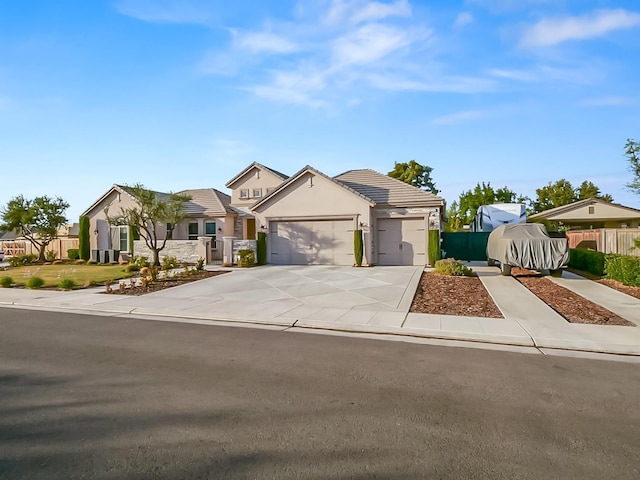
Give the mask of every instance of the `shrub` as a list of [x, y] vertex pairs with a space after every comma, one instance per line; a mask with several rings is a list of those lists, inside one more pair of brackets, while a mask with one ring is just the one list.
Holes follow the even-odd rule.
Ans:
[[79, 249], [72, 248], [67, 250], [67, 257], [71, 260], [75, 260], [80, 259], [80, 256]]
[[640, 258], [632, 256], [610, 254], [605, 257], [605, 272], [607, 278], [619, 281], [625, 285], [632, 286], [640, 286]]
[[4, 276], [0, 278], [0, 286], [3, 288], [10, 288], [13, 284], [13, 280], [11, 277], [7, 276]]
[[34, 254], [27, 254], [25, 255], [9, 257], [7, 260], [12, 267], [17, 267], [25, 265], [29, 265], [34, 263], [38, 257]]
[[127, 265], [126, 264], [125, 271], [128, 272], [132, 272], [139, 271], [140, 269], [140, 267], [138, 265], [131, 263]]
[[262, 265], [266, 264], [267, 252], [266, 236], [266, 232], [257, 232], [257, 261], [258, 265]]
[[434, 266], [436, 262], [442, 258], [441, 252], [440, 235], [440, 231], [436, 229], [430, 229], [428, 235], [428, 259], [429, 265]]
[[72, 290], [76, 285], [76, 281], [70, 278], [64, 278], [59, 282], [58, 287], [63, 290]]
[[604, 253], [589, 249], [570, 249], [570, 255], [569, 266], [573, 268], [591, 273], [595, 275], [604, 276], [605, 255]]
[[204, 270], [204, 258], [199, 258], [196, 263], [195, 266], [195, 270], [199, 272]]
[[86, 261], [90, 259], [90, 221], [88, 216], [80, 216], [79, 221], [79, 258], [80, 258]]
[[25, 284], [26, 288], [31, 289], [36, 289], [40, 288], [44, 285], [45, 281], [40, 277], [34, 276], [35, 277], [30, 277], [26, 282]]
[[354, 249], [355, 263], [358, 267], [362, 267], [363, 253], [363, 231], [357, 228], [354, 232]]
[[255, 252], [251, 249], [243, 249], [238, 251], [238, 266], [243, 267], [253, 267], [255, 264]]
[[49, 250], [45, 252], [45, 260], [48, 262], [52, 262], [56, 260], [57, 256], [57, 252], [52, 250]]
[[441, 275], [454, 276], [475, 276], [472, 270], [464, 265], [461, 261], [451, 258], [435, 261], [434, 273]]
[[149, 267], [150, 263], [147, 257], [133, 255], [130, 260], [130, 264], [132, 264], [137, 265], [139, 269], [143, 268], [144, 267]]
[[178, 267], [179, 263], [176, 257], [174, 256], [164, 256], [162, 260], [162, 269], [166, 271], [167, 270], [173, 269]]

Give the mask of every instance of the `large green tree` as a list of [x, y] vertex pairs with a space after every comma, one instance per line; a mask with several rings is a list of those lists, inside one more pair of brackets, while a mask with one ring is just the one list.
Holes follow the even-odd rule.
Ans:
[[535, 214], [549, 209], [567, 205], [574, 202], [590, 198], [597, 198], [609, 202], [613, 201], [611, 195], [601, 193], [600, 189], [596, 185], [589, 181], [584, 181], [576, 189], [567, 179], [560, 179], [536, 190], [536, 199], [533, 203], [533, 210]]
[[640, 143], [637, 142], [631, 139], [627, 139], [627, 143], [625, 145], [625, 154], [629, 163], [629, 169], [633, 176], [632, 180], [628, 183], [626, 185], [630, 190], [639, 195], [640, 195]]
[[432, 167], [422, 165], [414, 160], [410, 160], [409, 162], [399, 163], [394, 161], [394, 169], [388, 173], [389, 176], [397, 179], [414, 186], [438, 195], [439, 191], [436, 187], [435, 183], [431, 177]]
[[523, 203], [527, 201], [525, 197], [518, 195], [506, 186], [495, 190], [488, 181], [488, 183], [483, 182], [477, 184], [473, 189], [462, 193], [459, 198], [459, 214], [460, 223], [465, 224], [470, 224], [477, 211], [480, 206], [498, 203], [512, 203], [516, 202]]
[[59, 228], [68, 223], [64, 213], [69, 206], [61, 197], [51, 198], [47, 196], [40, 196], [30, 200], [21, 195], [11, 199], [5, 207], [0, 211], [2, 220], [1, 229], [6, 230], [16, 230], [38, 249], [38, 260], [45, 262], [45, 251], [47, 246], [57, 237]]
[[192, 198], [190, 196], [171, 193], [167, 194], [152, 191], [139, 184], [125, 187], [128, 193], [132, 195], [136, 201], [137, 205], [129, 208], [120, 207], [119, 212], [112, 216], [107, 207], [105, 211], [108, 222], [113, 225], [127, 225], [137, 230], [147, 246], [152, 252], [153, 256], [152, 263], [156, 266], [160, 266], [159, 254], [165, 247], [171, 231], [163, 227], [168, 223], [174, 225], [181, 222], [185, 217], [184, 205]]

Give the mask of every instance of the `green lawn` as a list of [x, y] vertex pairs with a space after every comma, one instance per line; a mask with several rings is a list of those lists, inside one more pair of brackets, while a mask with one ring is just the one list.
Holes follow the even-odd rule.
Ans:
[[131, 277], [134, 273], [129, 273], [125, 271], [125, 266], [119, 265], [69, 265], [62, 264], [58, 265], [32, 265], [10, 268], [4, 271], [0, 271], [0, 278], [7, 276], [12, 278], [14, 284], [23, 285], [31, 277], [41, 277], [45, 282], [45, 286], [57, 286], [61, 280], [66, 278], [73, 279], [78, 286], [85, 286], [92, 282], [97, 283], [101, 283], [109, 280], [113, 280]]

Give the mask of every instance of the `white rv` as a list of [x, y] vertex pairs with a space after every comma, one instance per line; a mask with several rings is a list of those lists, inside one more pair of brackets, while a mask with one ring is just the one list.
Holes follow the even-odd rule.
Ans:
[[526, 223], [526, 209], [524, 204], [518, 203], [497, 203], [490, 205], [485, 205], [478, 208], [477, 212], [472, 221], [471, 228], [471, 232], [491, 232], [497, 227], [504, 224]]

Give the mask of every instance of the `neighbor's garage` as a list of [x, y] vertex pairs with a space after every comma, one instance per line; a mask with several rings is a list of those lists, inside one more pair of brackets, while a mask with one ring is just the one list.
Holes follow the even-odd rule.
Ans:
[[378, 265], [425, 265], [427, 261], [426, 253], [427, 239], [426, 225], [425, 218], [378, 218], [377, 226]]
[[338, 265], [354, 265], [354, 221], [350, 219], [325, 219], [327, 220], [281, 221], [271, 221], [269, 241], [270, 245], [270, 263], [274, 264], [289, 265], [327, 264]]

